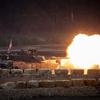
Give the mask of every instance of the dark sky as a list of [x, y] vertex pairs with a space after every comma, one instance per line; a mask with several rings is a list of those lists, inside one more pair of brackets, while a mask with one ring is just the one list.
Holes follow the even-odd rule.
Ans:
[[16, 35], [21, 34], [46, 36], [63, 36], [61, 37], [69, 36], [73, 35], [73, 32], [95, 32], [99, 32], [100, 34], [100, 2], [99, 2], [100, 0], [0, 0], [0, 34], [8, 34], [8, 35], [12, 34]]

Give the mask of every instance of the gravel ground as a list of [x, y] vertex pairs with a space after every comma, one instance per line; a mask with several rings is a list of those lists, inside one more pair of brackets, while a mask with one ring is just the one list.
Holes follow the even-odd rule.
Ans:
[[97, 90], [96, 88], [92, 87], [82, 86], [84, 87], [76, 87], [64, 88], [60, 87], [54, 88], [40, 88], [26, 89], [9, 89], [11, 90], [7, 89], [6, 90], [4, 89], [0, 89], [0, 100], [14, 100], [27, 98], [26, 99], [28, 98], [31, 99], [34, 97], [45, 96], [100, 96], [100, 95]]

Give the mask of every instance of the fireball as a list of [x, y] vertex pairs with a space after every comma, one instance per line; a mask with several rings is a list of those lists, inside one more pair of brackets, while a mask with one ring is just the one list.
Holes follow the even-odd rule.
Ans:
[[96, 35], [90, 35], [90, 36], [83, 34], [77, 34], [79, 35], [75, 36], [72, 42], [69, 46], [66, 51], [67, 53], [67, 57], [69, 57], [70, 63], [74, 65], [75, 68], [87, 69], [92, 68], [93, 65], [100, 65], [100, 35], [94, 34]]

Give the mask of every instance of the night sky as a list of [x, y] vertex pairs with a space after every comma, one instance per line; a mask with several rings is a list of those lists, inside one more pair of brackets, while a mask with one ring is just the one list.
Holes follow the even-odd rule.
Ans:
[[[22, 38], [20, 37], [25, 37], [23, 38], [31, 41], [30, 43], [37, 37], [41, 42], [45, 41], [49, 39], [51, 39], [51, 41], [56, 38], [59, 40], [57, 41], [68, 40], [71, 38], [76, 34], [73, 33], [83, 32], [87, 34], [96, 33], [96, 32], [100, 33], [100, 1], [99, 3], [100, 0], [0, 0], [0, 42], [6, 44], [11, 37], [12, 37], [17, 41], [16, 44], [18, 44], [17, 42], [21, 43]], [[20, 40], [20, 41], [18, 40], [19, 38]]]

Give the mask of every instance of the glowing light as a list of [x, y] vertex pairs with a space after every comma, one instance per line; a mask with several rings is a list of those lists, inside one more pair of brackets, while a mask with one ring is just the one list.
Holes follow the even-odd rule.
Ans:
[[100, 65], [100, 35], [97, 35], [97, 34], [89, 36], [84, 34], [79, 34], [76, 36], [75, 37], [72, 42], [69, 46], [66, 51], [68, 55], [66, 56], [70, 58], [69, 61], [70, 59], [70, 63], [74, 65], [76, 69], [77, 68], [87, 69], [92, 68], [93, 65]]
[[62, 58], [60, 62], [60, 68], [74, 69], [73, 68], [75, 67], [70, 63], [69, 59]]
[[66, 66], [67, 62], [67, 59], [61, 59], [61, 66]]

